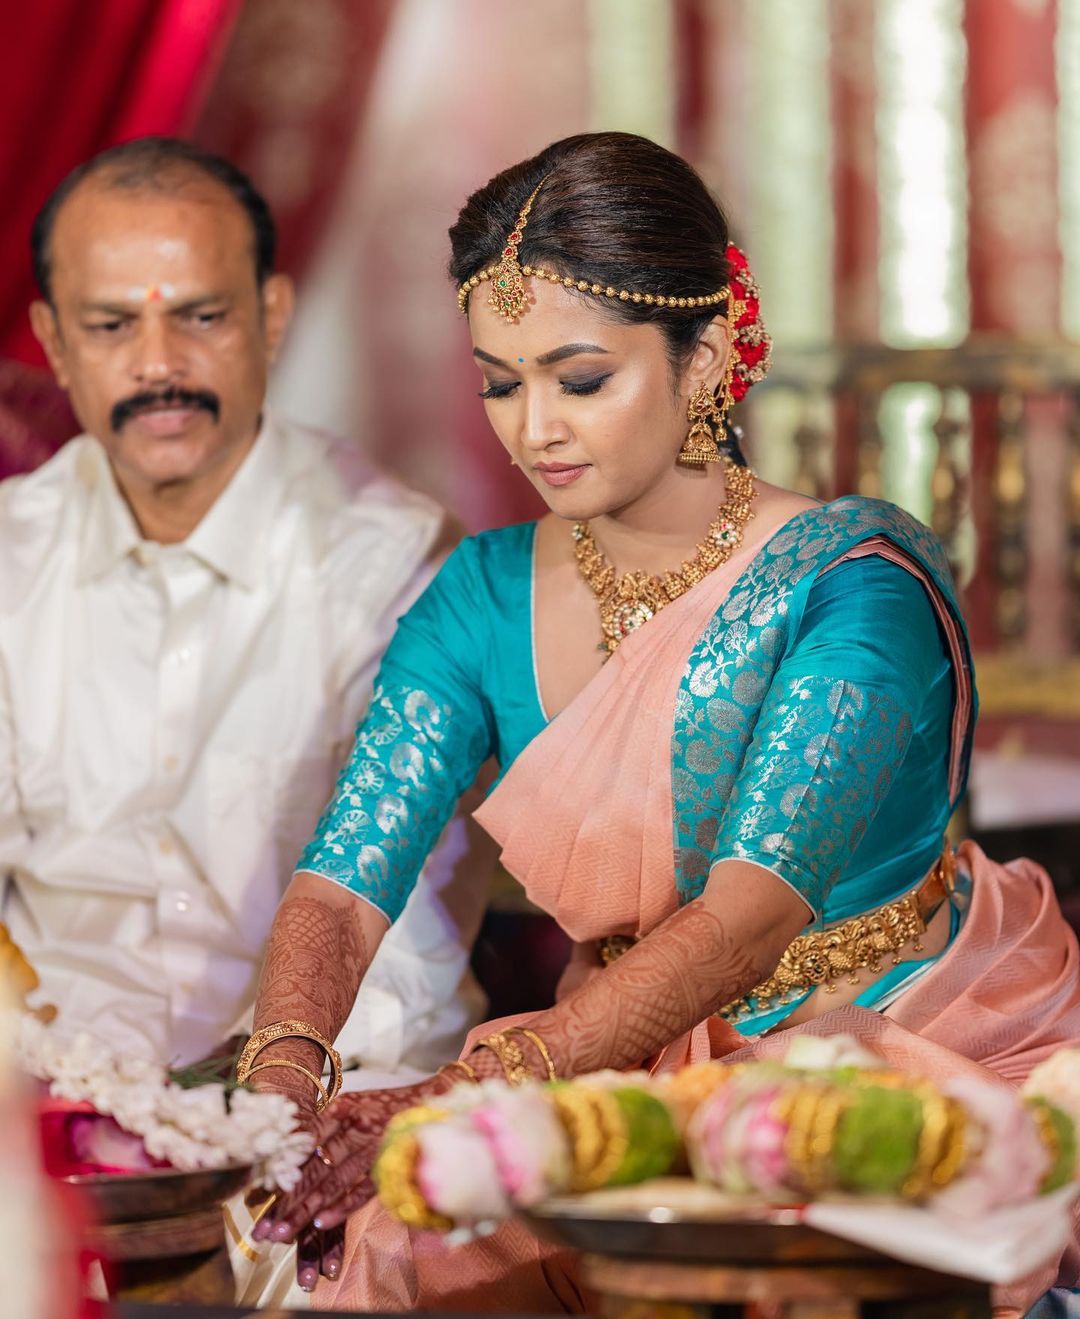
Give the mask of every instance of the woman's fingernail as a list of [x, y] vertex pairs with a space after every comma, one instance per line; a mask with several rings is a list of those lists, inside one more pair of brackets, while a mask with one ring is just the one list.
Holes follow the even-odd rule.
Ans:
[[339, 1271], [339, 1265], [332, 1263], [326, 1266], [326, 1276], [332, 1280], [337, 1278]]
[[300, 1274], [298, 1279], [300, 1287], [304, 1290], [309, 1292], [314, 1290], [317, 1281], [315, 1272], [311, 1269], [305, 1269]]
[[323, 1221], [320, 1217], [317, 1216], [312, 1219], [312, 1225], [317, 1229], [321, 1230], [324, 1226]]
[[289, 1239], [293, 1234], [290, 1223], [282, 1222], [274, 1225], [271, 1231], [272, 1237], [277, 1240], [282, 1241]]

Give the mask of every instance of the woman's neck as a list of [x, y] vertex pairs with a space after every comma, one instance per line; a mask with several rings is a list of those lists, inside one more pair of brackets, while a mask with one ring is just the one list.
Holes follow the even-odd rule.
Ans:
[[718, 464], [702, 472], [676, 470], [671, 478], [625, 508], [595, 519], [589, 524], [593, 537], [617, 572], [643, 571], [655, 575], [675, 569], [696, 551], [727, 494], [724, 467]]

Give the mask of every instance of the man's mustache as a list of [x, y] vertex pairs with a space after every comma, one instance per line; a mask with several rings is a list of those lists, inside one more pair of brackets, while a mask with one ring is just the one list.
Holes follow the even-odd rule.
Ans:
[[213, 392], [201, 390], [191, 390], [178, 387], [172, 387], [162, 391], [146, 391], [131, 396], [115, 404], [111, 410], [110, 419], [112, 431], [118, 431], [129, 421], [142, 413], [169, 408], [200, 409], [207, 411], [216, 422], [220, 416], [220, 400]]

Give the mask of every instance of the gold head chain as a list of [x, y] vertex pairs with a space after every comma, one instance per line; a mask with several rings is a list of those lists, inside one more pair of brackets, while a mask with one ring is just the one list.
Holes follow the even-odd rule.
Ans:
[[696, 309], [714, 306], [727, 300], [729, 291], [727, 285], [714, 293], [693, 297], [676, 297], [615, 288], [586, 280], [563, 276], [541, 267], [520, 264], [518, 254], [534, 201], [546, 178], [530, 194], [518, 217], [514, 230], [509, 234], [498, 262], [474, 274], [459, 287], [457, 298], [461, 314], [467, 315], [469, 294], [483, 282], [491, 281], [492, 287], [488, 301], [493, 310], [509, 323], [515, 323], [530, 304], [524, 279], [533, 277], [574, 290], [601, 297], [651, 306], [684, 309]]

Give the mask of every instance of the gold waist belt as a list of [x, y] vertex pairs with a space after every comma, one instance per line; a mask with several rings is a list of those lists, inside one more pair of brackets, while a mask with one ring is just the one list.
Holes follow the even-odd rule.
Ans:
[[[901, 962], [897, 952], [910, 942], [916, 952], [923, 950], [919, 941], [931, 916], [954, 889], [956, 872], [955, 857], [947, 846], [938, 861], [917, 887], [900, 898], [874, 910], [846, 920], [827, 929], [799, 935], [788, 946], [771, 976], [719, 1011], [724, 1020], [734, 1021], [774, 1002], [781, 1006], [793, 997], [824, 985], [826, 993], [835, 992], [835, 982], [843, 977], [856, 984], [859, 969], [881, 971], [881, 959], [890, 954], [893, 966]], [[602, 961], [607, 966], [631, 946], [635, 940], [624, 936], [613, 936], [597, 941]]]

